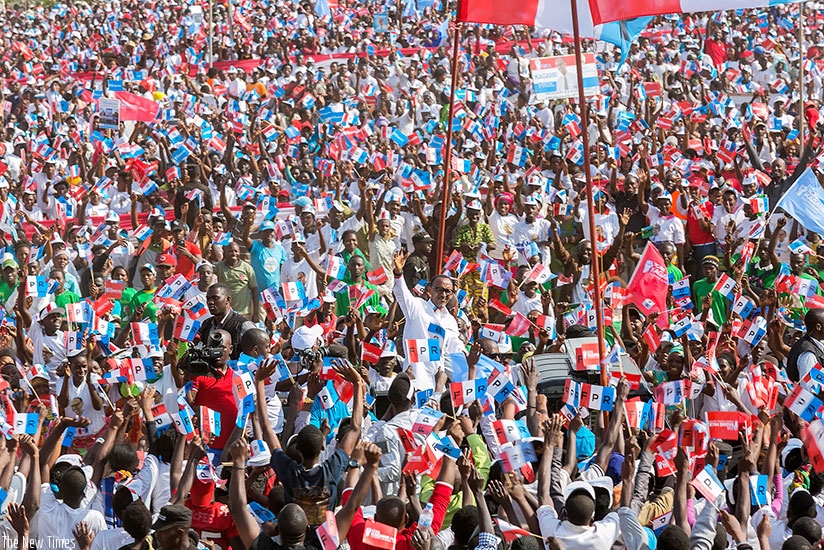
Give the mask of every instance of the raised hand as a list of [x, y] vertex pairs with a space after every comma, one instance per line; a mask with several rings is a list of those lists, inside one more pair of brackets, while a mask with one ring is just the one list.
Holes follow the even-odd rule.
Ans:
[[363, 448], [364, 456], [367, 464], [377, 467], [379, 464], [382, 454], [381, 450], [376, 444], [372, 443], [366, 443]]
[[530, 357], [523, 362], [521, 371], [524, 379], [524, 382], [528, 390], [534, 391], [537, 390], [538, 380], [538, 374], [532, 357]]
[[457, 462], [458, 469], [462, 479], [467, 480], [469, 479], [471, 472], [473, 468], [473, 463], [469, 455], [469, 452], [466, 448], [462, 453]]
[[233, 459], [236, 463], [245, 465], [248, 457], [248, 446], [245, 438], [239, 438], [234, 441], [230, 448], [230, 452]]
[[620, 225], [625, 228], [629, 222], [632, 215], [632, 213], [630, 209], [624, 209], [624, 211], [618, 216]]
[[400, 275], [403, 271], [406, 262], [410, 254], [401, 250], [397, 250], [394, 255], [393, 259], [394, 271], [395, 275]]
[[87, 523], [84, 521], [76, 525], [75, 529], [72, 531], [78, 543], [79, 550], [89, 550], [95, 537], [95, 533], [91, 529]]
[[28, 535], [29, 531], [29, 523], [24, 506], [14, 503], [10, 503], [8, 507], [6, 518], [13, 528], [17, 533], [19, 538], [22, 538]]
[[495, 502], [501, 505], [508, 501], [510, 498], [509, 492], [504, 484], [497, 480], [489, 480], [488, 487], [489, 491]]
[[347, 381], [355, 385], [361, 384], [362, 379], [359, 373], [355, 367], [345, 359], [335, 359], [333, 363], [334, 370]]
[[471, 490], [476, 493], [483, 492], [484, 488], [485, 481], [478, 469], [472, 466], [470, 471], [469, 478], [469, 485]]

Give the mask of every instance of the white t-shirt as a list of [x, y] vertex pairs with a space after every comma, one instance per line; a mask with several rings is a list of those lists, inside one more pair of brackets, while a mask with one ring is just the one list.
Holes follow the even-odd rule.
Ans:
[[50, 378], [50, 389], [56, 391], [57, 380], [56, 369], [66, 361], [66, 353], [65, 340], [63, 331], [59, 330], [52, 336], [46, 335], [39, 322], [35, 319], [31, 324], [29, 331], [29, 337], [31, 338], [33, 346], [33, 360], [35, 364], [42, 364], [47, 368]]
[[556, 511], [550, 506], [540, 506], [537, 512], [542, 537], [555, 537], [563, 541], [565, 550], [609, 550], [617, 539], [620, 533], [620, 524], [618, 515], [614, 512], [609, 513], [600, 521], [595, 522], [589, 526], [576, 526], [565, 520], [559, 520]]
[[490, 256], [496, 259], [503, 259], [502, 251], [508, 244], [510, 248], [514, 248], [514, 244], [510, 238], [517, 223], [518, 219], [515, 215], [510, 213], [502, 217], [496, 209], [488, 218], [490, 228], [493, 235], [496, 248], [490, 252]]
[[61, 502], [54, 500], [53, 505], [45, 506], [41, 501], [41, 506], [32, 519], [31, 526], [31, 538], [37, 541], [37, 548], [57, 548], [56, 544], [63, 544], [62, 548], [72, 548], [76, 542], [72, 531], [80, 522], [86, 522], [91, 530], [96, 534], [107, 529], [103, 514], [98, 511], [82, 507], [77, 509], [72, 508]]
[[[316, 274], [309, 265], [307, 261], [303, 259], [299, 262], [295, 262], [294, 258], [291, 254], [287, 254], [287, 260], [282, 264], [281, 275], [281, 283], [299, 281], [303, 283], [307, 299], [311, 300], [318, 296]], [[298, 301], [286, 301], [287, 307], [298, 303]]]
[[58, 384], [58, 392], [62, 392], [63, 384], [69, 383], [68, 395], [69, 407], [65, 414], [87, 417], [90, 421], [90, 425], [84, 429], [78, 428], [78, 435], [82, 431], [86, 434], [96, 434], [104, 427], [105, 421], [104, 409], [98, 410], [94, 409], [91, 398], [91, 392], [95, 390], [90, 387], [88, 381], [84, 378], [79, 386], [75, 386], [71, 380], [71, 376], [61, 378]]
[[737, 227], [744, 219], [743, 209], [739, 204], [731, 214], [722, 206], [715, 208], [712, 220], [714, 227], [713, 234], [717, 242], [724, 242], [727, 234], [727, 226], [730, 221], [734, 221]]
[[664, 242], [671, 242], [675, 244], [685, 244], [685, 235], [683, 222], [673, 215], [666, 216], [662, 216], [658, 208], [654, 206], [650, 205], [647, 213], [647, 217], [651, 225], [656, 226], [656, 230], [650, 241], [657, 243]]
[[[541, 218], [537, 218], [533, 223], [529, 223], [524, 220], [517, 223], [513, 228], [512, 234], [510, 240], [516, 247], [519, 243], [533, 241], [537, 243], [545, 242], [549, 241], [551, 225], [548, 220]], [[544, 266], [550, 264], [550, 251], [548, 246], [540, 246]], [[529, 258], [524, 258], [525, 262]]]
[[91, 550], [117, 550], [125, 545], [135, 543], [134, 539], [122, 528], [107, 529], [96, 534], [91, 546]]

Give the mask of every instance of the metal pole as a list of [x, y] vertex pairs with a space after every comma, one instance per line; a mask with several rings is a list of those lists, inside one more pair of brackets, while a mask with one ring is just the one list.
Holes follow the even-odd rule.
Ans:
[[452, 154], [452, 138], [453, 134], [452, 127], [458, 71], [458, 62], [459, 44], [463, 24], [459, 22], [455, 26], [452, 60], [452, 69], [447, 128], [446, 148], [444, 161], [445, 165], [444, 184], [441, 205], [440, 228], [438, 237], [437, 260], [438, 273], [442, 272], [446, 222], [449, 201], [452, 194], [451, 160]]
[[800, 141], [801, 145], [800, 151], [803, 150], [806, 141], [804, 131], [805, 133], [805, 80], [804, 76], [805, 74], [804, 65], [805, 53], [803, 44], [804, 42], [804, 2], [799, 3], [798, 28], [799, 66], [799, 87], [800, 99], [799, 128]]
[[577, 0], [570, 0], [571, 4], [578, 90], [578, 101], [580, 106], [582, 138], [584, 153], [584, 169], [587, 193], [587, 206], [589, 222], [591, 254], [591, 276], [594, 282], [593, 299], [593, 305], [595, 309], [601, 381], [601, 385], [608, 386], [607, 366], [603, 363], [606, 356], [601, 290], [600, 285], [600, 271], [598, 261], [594, 200], [594, 190], [590, 170], [590, 153], [588, 135], [588, 112], [583, 83], [583, 75], [582, 50], [577, 11]]
[[209, 0], [209, 67], [212, 69], [214, 60], [213, 57], [213, 47], [214, 33], [213, 10], [213, 4], [214, 0]]

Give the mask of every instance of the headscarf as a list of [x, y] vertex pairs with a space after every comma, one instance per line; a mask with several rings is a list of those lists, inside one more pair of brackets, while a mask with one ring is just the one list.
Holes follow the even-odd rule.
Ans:
[[503, 192], [496, 198], [495, 203], [496, 208], [501, 201], [505, 202], [512, 206], [514, 202], [514, 198], [512, 193], [508, 192]]

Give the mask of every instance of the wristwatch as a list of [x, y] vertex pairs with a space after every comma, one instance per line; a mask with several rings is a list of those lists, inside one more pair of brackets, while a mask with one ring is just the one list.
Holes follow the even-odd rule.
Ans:
[[347, 470], [352, 469], [358, 469], [360, 468], [360, 464], [357, 460], [351, 459], [348, 464], [347, 466]]

